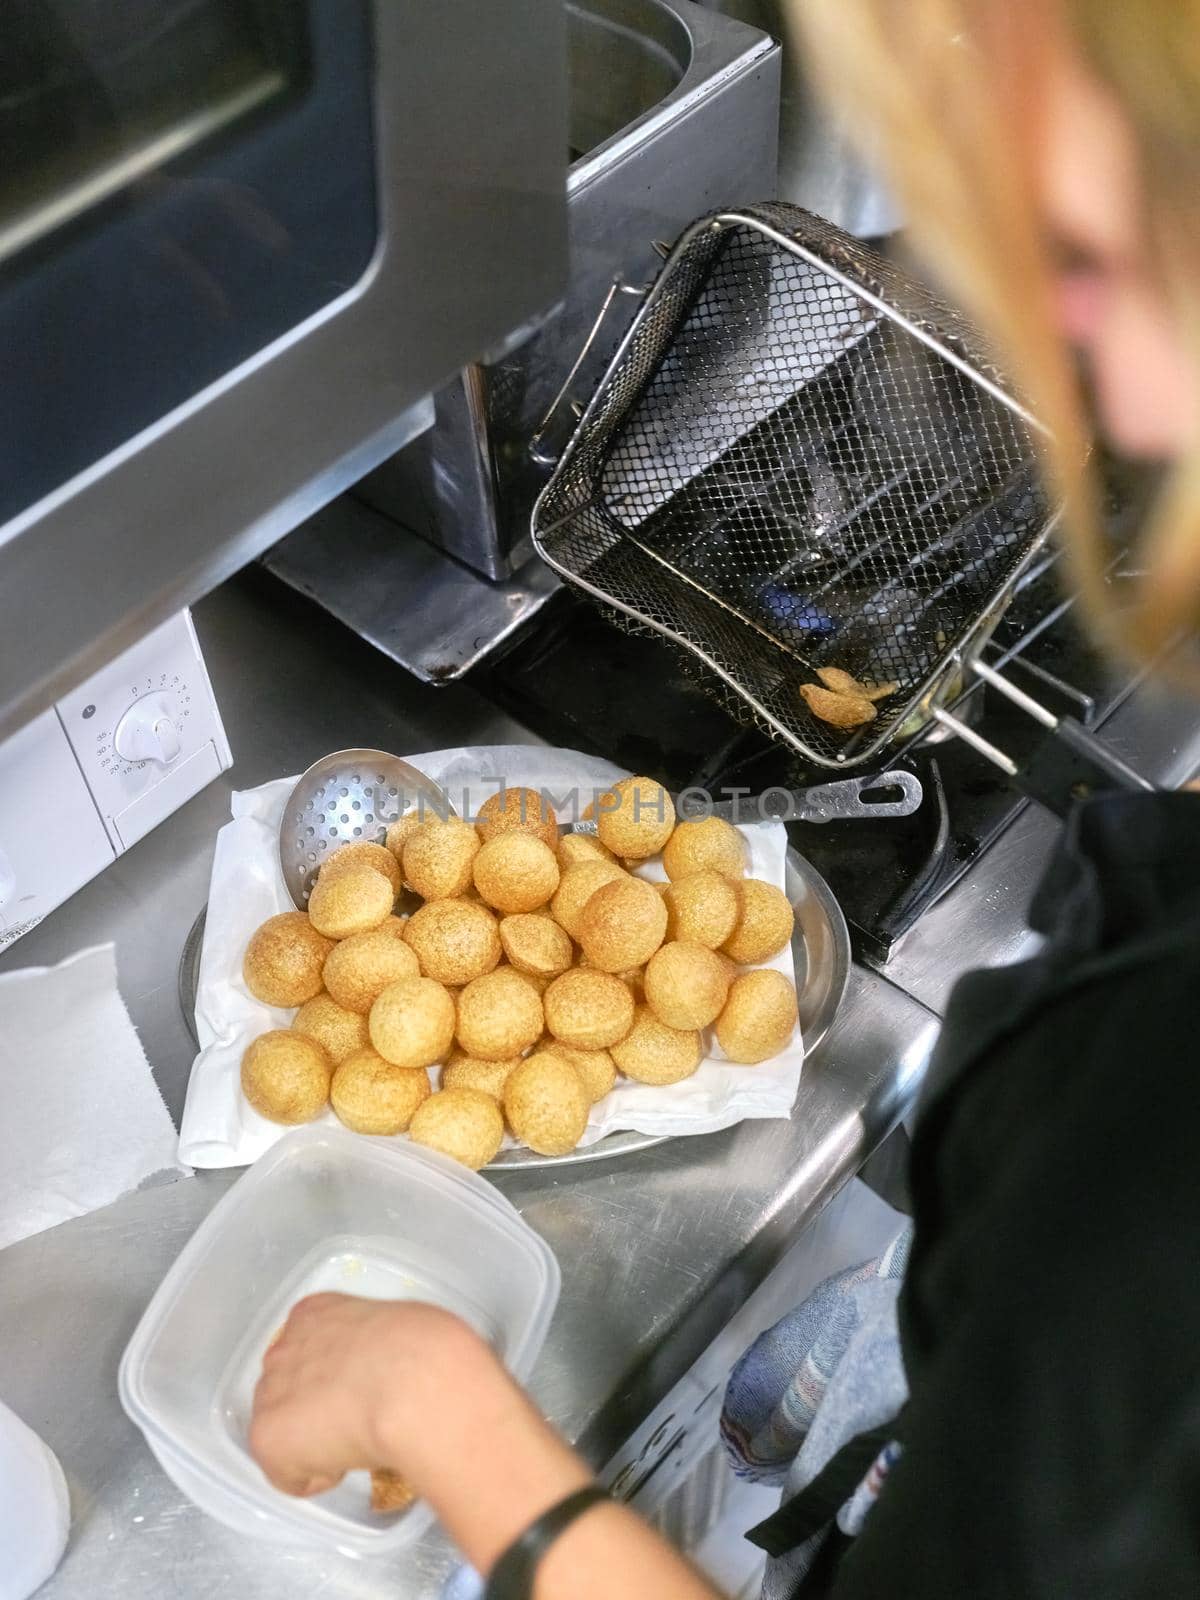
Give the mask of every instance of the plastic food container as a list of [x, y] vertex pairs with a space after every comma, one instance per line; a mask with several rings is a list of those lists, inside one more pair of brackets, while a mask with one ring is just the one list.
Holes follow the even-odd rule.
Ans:
[[336, 1489], [312, 1500], [296, 1500], [273, 1489], [248, 1453], [246, 1441], [252, 1397], [266, 1349], [299, 1298], [330, 1289], [368, 1297], [428, 1301], [457, 1313], [486, 1338], [519, 1381], [529, 1377], [558, 1299], [560, 1276], [552, 1251], [488, 1182], [441, 1156], [416, 1146], [321, 1127], [292, 1133], [271, 1149], [214, 1208], [163, 1279], [125, 1351], [119, 1374], [120, 1400], [169, 1477], [202, 1509], [235, 1530], [278, 1542], [365, 1556], [390, 1553], [420, 1536], [434, 1516], [421, 1501], [403, 1513], [377, 1514], [370, 1510], [368, 1473], [351, 1473]]

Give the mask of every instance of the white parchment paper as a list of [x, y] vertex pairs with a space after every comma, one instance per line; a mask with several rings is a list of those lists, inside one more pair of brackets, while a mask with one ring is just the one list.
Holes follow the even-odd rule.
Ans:
[[[287, 1131], [254, 1113], [240, 1092], [240, 1060], [251, 1039], [267, 1029], [288, 1026], [293, 1013], [264, 1006], [250, 995], [242, 979], [242, 960], [250, 935], [270, 915], [293, 908], [278, 866], [278, 826], [294, 780], [290, 776], [232, 796], [232, 820], [219, 832], [212, 873], [196, 1010], [200, 1050], [193, 1065], [180, 1133], [180, 1159], [196, 1167], [249, 1165]], [[582, 1144], [587, 1145], [617, 1130], [676, 1136], [709, 1133], [749, 1118], [787, 1117], [791, 1112], [804, 1059], [798, 1030], [786, 1050], [769, 1062], [751, 1067], [728, 1064], [708, 1031], [707, 1054], [695, 1076], [663, 1088], [622, 1081], [592, 1111]], [[578, 807], [626, 773], [610, 763], [576, 752], [529, 746], [493, 746], [422, 753], [403, 757], [446, 789], [458, 813], [472, 816], [502, 782], [548, 791], [562, 806], [564, 796], [584, 790]], [[787, 838], [781, 823], [760, 823], [741, 828], [750, 849], [749, 874], [784, 887]], [[795, 981], [790, 947], [769, 963]], [[665, 876], [657, 857], [640, 869], [640, 875], [661, 880]]]

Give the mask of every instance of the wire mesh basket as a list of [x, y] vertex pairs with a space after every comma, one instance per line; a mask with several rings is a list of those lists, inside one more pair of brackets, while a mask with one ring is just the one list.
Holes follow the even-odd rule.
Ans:
[[[1038, 475], [1034, 420], [1008, 392], [966, 323], [904, 273], [828, 223], [792, 206], [775, 204], [707, 217], [686, 230], [630, 327], [534, 510], [532, 535], [538, 552], [566, 581], [635, 629], [652, 628], [700, 660], [712, 687], [813, 763], [832, 767], [864, 764], [920, 714], [1002, 611], [1003, 601], [1047, 534], [1053, 516]], [[869, 722], [840, 728], [813, 714], [800, 690], [832, 667], [883, 693]]]

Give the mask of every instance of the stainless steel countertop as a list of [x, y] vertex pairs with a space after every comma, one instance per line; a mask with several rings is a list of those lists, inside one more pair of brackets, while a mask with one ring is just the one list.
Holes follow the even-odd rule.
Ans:
[[[936, 1028], [935, 1015], [884, 978], [855, 967], [841, 1014], [819, 1056], [806, 1067], [792, 1119], [763, 1121], [587, 1166], [496, 1173], [496, 1182], [555, 1250], [563, 1270], [563, 1296], [532, 1388], [548, 1414], [599, 1466], [677, 1380], [784, 1252], [799, 1229], [852, 1175], [910, 1105]], [[162, 1474], [116, 1400], [117, 1360], [147, 1301], [182, 1244], [237, 1174], [204, 1173], [137, 1194], [0, 1252], [0, 1395], [57, 1450], [71, 1485], [74, 1522], [68, 1555], [42, 1594], [49, 1600], [169, 1593], [186, 1597], [222, 1587], [248, 1600], [294, 1592], [335, 1597], [433, 1596], [454, 1564], [453, 1551], [436, 1533], [388, 1569], [302, 1555], [239, 1539], [197, 1512]], [[437, 690], [419, 684], [323, 615], [251, 573], [218, 591], [196, 608], [196, 623], [235, 754], [235, 769], [177, 813], [0, 959], [0, 969], [52, 962], [93, 941], [115, 940], [121, 986], [169, 1106], [178, 1118], [193, 1052], [176, 998], [176, 964], [187, 930], [204, 901], [215, 832], [228, 816], [228, 792], [301, 768], [324, 750], [360, 742], [405, 751], [468, 743], [531, 742], [532, 736], [462, 684]]]
[[[1029, 904], [1058, 835], [1059, 820], [1036, 804], [1030, 804], [947, 896], [926, 912], [893, 952], [886, 970], [890, 980], [940, 1015], [955, 981], [964, 971], [1012, 963], [1028, 954], [1037, 941], [1025, 922]], [[1155, 682], [1138, 687], [1099, 730], [1115, 752], [1161, 788], [1176, 789], [1200, 771], [1200, 722], [1195, 703]]]
[[[696, 1358], [782, 1254], [798, 1229], [843, 1183], [904, 1108], [931, 1039], [935, 1020], [879, 977], [859, 973], [842, 1023], [803, 1080], [792, 1120], [754, 1122], [702, 1139], [680, 1140], [607, 1163], [496, 1175], [499, 1186], [554, 1249], [563, 1270], [563, 1294], [532, 1388], [545, 1412], [600, 1465]], [[208, 1173], [140, 1193], [0, 1253], [0, 1395], [56, 1449], [71, 1486], [74, 1523], [67, 1559], [41, 1594], [47, 1600], [110, 1595], [236, 1593], [244, 1600], [275, 1600], [284, 1595], [433, 1597], [456, 1562], [451, 1547], [435, 1532], [388, 1568], [286, 1552], [239, 1538], [198, 1512], [160, 1471], [116, 1400], [116, 1363], [147, 1301], [184, 1241], [237, 1175]], [[900, 1033], [910, 1040], [904, 1056], [893, 1054]]]

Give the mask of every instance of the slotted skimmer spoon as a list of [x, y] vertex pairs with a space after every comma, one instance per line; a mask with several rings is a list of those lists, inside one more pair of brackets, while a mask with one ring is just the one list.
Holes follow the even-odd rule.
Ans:
[[305, 909], [315, 877], [325, 859], [342, 844], [358, 841], [382, 843], [389, 824], [421, 804], [433, 815], [446, 816], [457, 814], [443, 789], [424, 774], [397, 756], [373, 749], [350, 749], [330, 753], [311, 765], [298, 780], [287, 801], [280, 826], [279, 859], [285, 885], [296, 907]]
[[[331, 753], [310, 766], [297, 782], [285, 806], [279, 837], [279, 857], [284, 883], [296, 907], [304, 909], [321, 864], [336, 849], [347, 842], [383, 842], [388, 824], [420, 805], [432, 816], [457, 815], [445, 791], [424, 773], [398, 757], [378, 750], [352, 749]], [[796, 791], [778, 788], [719, 801], [696, 789], [674, 797], [681, 818], [712, 814], [736, 823], [768, 820], [822, 822], [852, 818], [906, 817], [920, 806], [923, 796], [920, 780], [910, 772], [898, 770], [868, 777], [857, 777]], [[565, 825], [573, 831], [595, 832], [595, 823], [575, 819]]]

